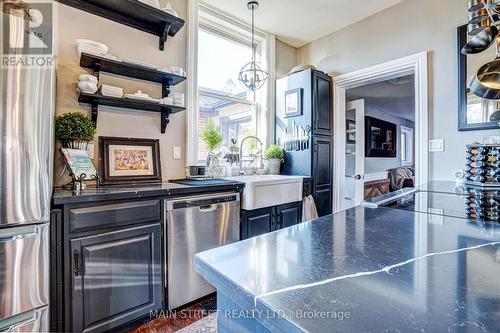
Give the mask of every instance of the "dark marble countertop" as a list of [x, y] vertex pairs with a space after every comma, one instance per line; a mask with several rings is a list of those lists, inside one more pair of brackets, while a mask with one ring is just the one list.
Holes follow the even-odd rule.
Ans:
[[357, 207], [312, 221], [198, 254], [195, 260], [196, 270], [209, 282], [241, 308], [250, 311], [266, 329], [277, 332], [349, 332], [378, 331], [461, 332], [500, 332], [500, 229], [498, 225], [480, 226], [469, 223], [465, 220], [445, 216], [437, 222], [428, 214], [385, 208], [372, 209]]
[[[471, 198], [491, 198], [499, 202], [500, 200], [500, 188], [480, 188], [463, 184], [447, 181], [435, 181], [413, 188], [406, 188], [369, 199], [363, 202], [362, 205], [369, 208], [386, 207], [419, 212], [442, 216], [456, 217], [466, 219], [472, 219], [468, 209], [471, 204]], [[487, 223], [492, 221], [479, 219], [475, 222], [482, 223]]]
[[224, 183], [218, 184], [212, 184], [188, 185], [166, 182], [154, 184], [143, 184], [124, 186], [111, 186], [87, 187], [84, 191], [78, 192], [58, 188], [54, 189], [53, 202], [55, 205], [111, 200], [127, 199], [160, 196], [178, 196], [208, 193], [222, 191], [242, 191], [244, 187], [244, 183], [233, 181], [225, 181]]

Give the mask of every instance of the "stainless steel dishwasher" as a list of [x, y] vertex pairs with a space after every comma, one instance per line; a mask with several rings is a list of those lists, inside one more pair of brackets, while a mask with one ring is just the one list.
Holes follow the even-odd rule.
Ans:
[[169, 309], [173, 309], [207, 295], [215, 291], [214, 287], [199, 276], [194, 270], [194, 254], [239, 240], [240, 210], [240, 193], [220, 193], [215, 194], [186, 197], [165, 201], [165, 237], [166, 279], [167, 300]]

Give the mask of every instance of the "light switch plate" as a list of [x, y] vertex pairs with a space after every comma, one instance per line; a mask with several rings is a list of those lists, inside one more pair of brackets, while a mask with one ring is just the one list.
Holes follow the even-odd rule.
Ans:
[[441, 225], [445, 224], [444, 223], [444, 210], [439, 208], [428, 208], [428, 222], [431, 223]]
[[173, 159], [181, 159], [181, 147], [174, 147], [173, 150]]
[[432, 139], [430, 140], [429, 141], [429, 151], [432, 152], [444, 152], [444, 140], [442, 139]]
[[90, 158], [91, 159], [93, 160], [95, 155], [95, 145], [93, 144], [88, 144], [87, 147], [87, 151]]

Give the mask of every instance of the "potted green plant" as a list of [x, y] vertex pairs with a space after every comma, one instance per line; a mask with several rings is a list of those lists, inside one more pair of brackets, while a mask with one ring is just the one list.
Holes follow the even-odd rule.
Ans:
[[275, 175], [280, 174], [280, 169], [281, 165], [284, 161], [284, 151], [280, 146], [276, 145], [271, 145], [264, 153], [264, 157], [267, 161], [268, 165], [268, 172], [269, 174], [273, 174]]
[[90, 118], [79, 112], [74, 112], [70, 113], [66, 113], [57, 117], [55, 121], [55, 133], [56, 139], [60, 140], [64, 148], [81, 149], [87, 149], [88, 142], [93, 140], [96, 133], [96, 126]]
[[207, 146], [209, 152], [212, 152], [219, 147], [223, 140], [222, 134], [220, 132], [220, 128], [216, 125], [212, 119], [210, 119], [205, 125], [201, 134], [201, 137]]
[[219, 147], [223, 140], [223, 136], [220, 132], [220, 129], [211, 118], [205, 125], [201, 133], [201, 137], [202, 141], [207, 145], [208, 151], [206, 162], [207, 169], [206, 174], [209, 177], [220, 177], [221, 171], [219, 165], [219, 156], [213, 152]]

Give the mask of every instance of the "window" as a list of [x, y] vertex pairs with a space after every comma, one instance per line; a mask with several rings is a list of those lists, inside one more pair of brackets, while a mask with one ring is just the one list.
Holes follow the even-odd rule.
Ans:
[[239, 81], [238, 76], [242, 67], [251, 60], [252, 52], [250, 44], [251, 30], [248, 24], [233, 17], [198, 0], [188, 0], [188, 21], [187, 90], [187, 165], [202, 163], [206, 159], [207, 151], [205, 144], [200, 139], [200, 133], [210, 118], [220, 127], [223, 136], [222, 153], [230, 145], [231, 139], [235, 139], [239, 145], [244, 137], [250, 135], [257, 135], [266, 146], [273, 142], [274, 135], [274, 83], [274, 74], [275, 58], [274, 54], [275, 36], [257, 30], [255, 37], [256, 60], [269, 72], [268, 83], [255, 93], [247, 91]]
[[414, 129], [405, 126], [401, 126], [401, 154], [400, 152], [401, 158], [401, 165], [413, 165], [414, 163], [413, 159], [414, 151]]
[[[211, 119], [220, 127], [223, 137], [222, 149], [229, 148], [231, 138], [240, 142], [244, 136], [256, 135], [256, 110], [253, 100], [253, 93], [247, 92], [238, 80], [238, 75], [241, 67], [251, 59], [251, 47], [240, 41], [200, 28], [198, 35], [198, 112], [197, 120], [199, 132], [203, 131], [204, 125]], [[205, 160], [208, 151], [205, 144], [199, 137], [198, 142], [198, 160]]]

